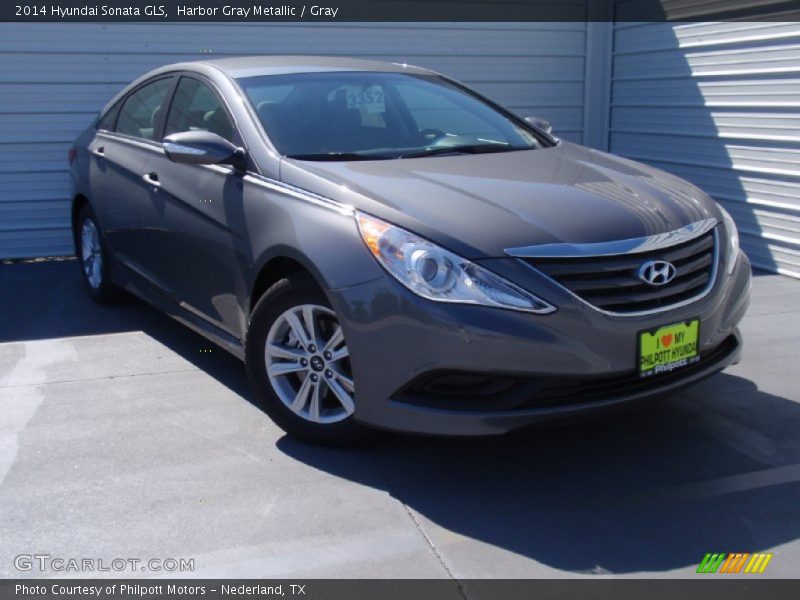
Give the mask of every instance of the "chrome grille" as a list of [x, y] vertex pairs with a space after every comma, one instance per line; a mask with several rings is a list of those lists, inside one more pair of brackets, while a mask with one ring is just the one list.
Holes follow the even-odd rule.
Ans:
[[[591, 256], [560, 258], [522, 258], [525, 262], [548, 275], [587, 302], [605, 311], [619, 313], [627, 313], [656, 310], [669, 307], [692, 299], [704, 293], [713, 282], [716, 272], [716, 254], [717, 236], [715, 228], [693, 239], [670, 247], [642, 252], [602, 256]], [[638, 276], [639, 267], [648, 260], [661, 260], [671, 262], [676, 268], [676, 274], [673, 280], [661, 286], [654, 286], [644, 282]]]

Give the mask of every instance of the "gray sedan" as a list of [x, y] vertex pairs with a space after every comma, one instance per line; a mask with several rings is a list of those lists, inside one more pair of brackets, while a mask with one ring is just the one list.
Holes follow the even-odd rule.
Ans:
[[249, 57], [182, 63], [156, 69], [129, 85], [113, 99], [70, 149], [76, 251], [89, 295], [101, 303], [113, 302], [124, 290], [146, 300], [245, 361], [255, 397], [273, 420], [288, 432], [315, 443], [350, 444], [375, 428], [428, 434], [483, 435], [502, 433], [542, 421], [614, 408], [679, 389], [738, 360], [741, 342], [737, 327], [748, 305], [750, 270], [731, 217], [699, 188], [656, 169], [557, 139], [542, 119], [523, 119], [459, 83], [431, 71], [402, 64], [320, 57]]

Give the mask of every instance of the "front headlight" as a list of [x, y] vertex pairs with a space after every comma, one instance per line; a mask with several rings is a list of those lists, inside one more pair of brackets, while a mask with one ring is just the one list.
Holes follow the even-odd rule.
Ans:
[[401, 283], [416, 294], [432, 301], [472, 304], [545, 314], [555, 311], [555, 307], [493, 273], [430, 242], [391, 224], [362, 213], [355, 213], [361, 236], [370, 251], [382, 266]]
[[729, 213], [723, 208], [719, 206], [722, 215], [728, 241], [727, 254], [727, 274], [730, 275], [733, 271], [738, 257], [739, 249], [739, 236], [737, 228], [733, 219]]

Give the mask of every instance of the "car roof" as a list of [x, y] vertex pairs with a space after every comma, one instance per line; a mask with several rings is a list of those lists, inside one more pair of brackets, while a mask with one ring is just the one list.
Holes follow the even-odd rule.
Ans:
[[419, 74], [430, 74], [430, 70], [404, 64], [344, 57], [292, 55], [265, 55], [261, 56], [232, 57], [198, 61], [197, 62], [213, 66], [224, 71], [232, 78], [310, 72], [357, 71], [386, 72], [399, 72]]

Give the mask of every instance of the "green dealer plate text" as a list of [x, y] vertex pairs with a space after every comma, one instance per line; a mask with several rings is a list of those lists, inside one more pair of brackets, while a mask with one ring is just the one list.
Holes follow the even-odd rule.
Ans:
[[640, 376], [644, 377], [669, 372], [688, 365], [699, 360], [698, 351], [699, 329], [699, 318], [684, 322], [665, 326], [653, 331], [640, 332], [639, 337], [640, 365]]

